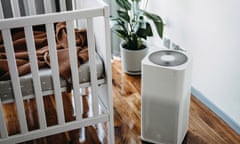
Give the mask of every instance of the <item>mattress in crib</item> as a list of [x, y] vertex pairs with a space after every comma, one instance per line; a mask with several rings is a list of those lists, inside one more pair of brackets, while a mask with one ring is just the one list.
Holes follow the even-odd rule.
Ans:
[[[44, 68], [39, 70], [39, 74], [41, 83], [42, 91], [46, 93], [52, 93], [50, 92], [54, 90], [52, 79], [52, 73], [51, 69], [47, 68]], [[34, 95], [34, 91], [32, 79], [32, 74], [30, 73], [31, 74], [27, 74], [20, 77], [20, 83], [23, 97], [27, 97], [32, 96]], [[11, 84], [11, 80], [6, 80], [8, 81], [0, 81], [0, 97], [2, 102], [8, 101], [12, 101], [14, 99], [12, 86]], [[90, 78], [90, 73], [89, 62], [86, 62], [79, 67], [79, 81], [80, 83], [84, 83], [89, 82]], [[103, 62], [99, 55], [97, 53], [96, 57], [96, 61], [97, 75], [98, 79], [99, 79], [103, 78], [104, 74]], [[67, 87], [67, 82], [62, 78], [60, 78], [61, 89], [62, 87], [63, 89]]]

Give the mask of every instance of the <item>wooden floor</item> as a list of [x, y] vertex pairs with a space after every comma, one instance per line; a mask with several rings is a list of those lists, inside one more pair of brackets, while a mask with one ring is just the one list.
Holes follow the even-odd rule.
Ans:
[[[137, 144], [142, 143], [140, 137], [140, 117], [141, 93], [141, 78], [138, 76], [130, 76], [122, 72], [121, 68], [121, 64], [119, 60], [114, 60], [112, 65], [113, 71], [113, 90], [115, 113], [115, 121], [116, 143], [121, 144]], [[231, 129], [210, 110], [202, 104], [193, 96], [191, 98], [190, 111], [189, 128], [188, 133], [184, 140], [183, 144], [240, 144], [240, 136]]]
[[[136, 144], [147, 143], [141, 141], [140, 134], [140, 122], [141, 114], [140, 110], [141, 104], [141, 76], [130, 76], [122, 72], [121, 68], [121, 64], [119, 60], [115, 60], [112, 62], [113, 76], [113, 90], [115, 129], [115, 144]], [[212, 112], [198, 101], [193, 95], [191, 99], [189, 128], [188, 133], [184, 140], [183, 144], [240, 144], [240, 136], [230, 128]], [[106, 136], [104, 132], [104, 125], [99, 125], [98, 127], [94, 126], [90, 126], [84, 129], [72, 131], [68, 133], [64, 133], [32, 141], [25, 143], [39, 143], [50, 144], [55, 143], [62, 144], [73, 143], [96, 144], [106, 142]], [[14, 122], [16, 119], [16, 114], [14, 114], [15, 108], [13, 104], [5, 104], [4, 108], [9, 126], [9, 130], [13, 133], [17, 133], [19, 129], [18, 124]], [[36, 115], [35, 102], [32, 100], [26, 102], [25, 108], [28, 114], [27, 116], [30, 129], [34, 129], [39, 126], [35, 126]], [[48, 125], [53, 125], [56, 121], [56, 115], [54, 107], [54, 100], [51, 96], [44, 99], [47, 116], [49, 119]], [[65, 113], [72, 113], [72, 107], [70, 103], [70, 97], [66, 96], [64, 101]], [[88, 100], [87, 94], [83, 99], [85, 109], [83, 117], [88, 117], [89, 108], [87, 104]], [[71, 139], [78, 137], [76, 141], [71, 141]], [[68, 120], [72, 120], [71, 116]]]

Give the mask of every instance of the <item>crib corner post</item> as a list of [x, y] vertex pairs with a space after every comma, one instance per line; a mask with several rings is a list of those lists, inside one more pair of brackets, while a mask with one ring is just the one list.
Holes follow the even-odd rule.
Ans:
[[108, 84], [107, 90], [108, 96], [109, 116], [108, 129], [110, 134], [109, 137], [109, 143], [115, 144], [114, 131], [114, 116], [113, 105], [112, 88], [112, 73], [111, 56], [111, 51], [110, 30], [110, 26], [109, 22], [110, 22], [109, 18], [110, 14], [108, 5], [105, 5], [104, 8], [105, 22], [104, 20], [105, 25], [106, 37], [105, 41], [106, 45], [106, 57], [107, 81], [107, 86]]

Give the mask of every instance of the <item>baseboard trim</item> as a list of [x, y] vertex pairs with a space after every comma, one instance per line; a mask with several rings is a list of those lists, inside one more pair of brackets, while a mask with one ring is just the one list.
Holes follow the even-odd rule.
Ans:
[[198, 90], [196, 88], [192, 87], [191, 90], [193, 96], [195, 97], [205, 105], [209, 108], [215, 113], [224, 121], [234, 130], [240, 135], [240, 125], [239, 125], [225, 113], [218, 107], [214, 104], [208, 99]]

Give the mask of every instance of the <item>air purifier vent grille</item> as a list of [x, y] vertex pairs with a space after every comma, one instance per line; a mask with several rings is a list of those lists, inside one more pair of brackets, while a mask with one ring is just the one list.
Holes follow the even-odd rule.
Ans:
[[167, 66], [169, 67], [174, 66], [178, 66], [183, 64], [187, 62], [188, 58], [185, 56], [187, 55], [185, 55], [180, 52], [168, 50], [161, 50], [163, 51], [158, 51], [153, 53], [149, 56], [149, 60], [155, 64], [162, 66]]

